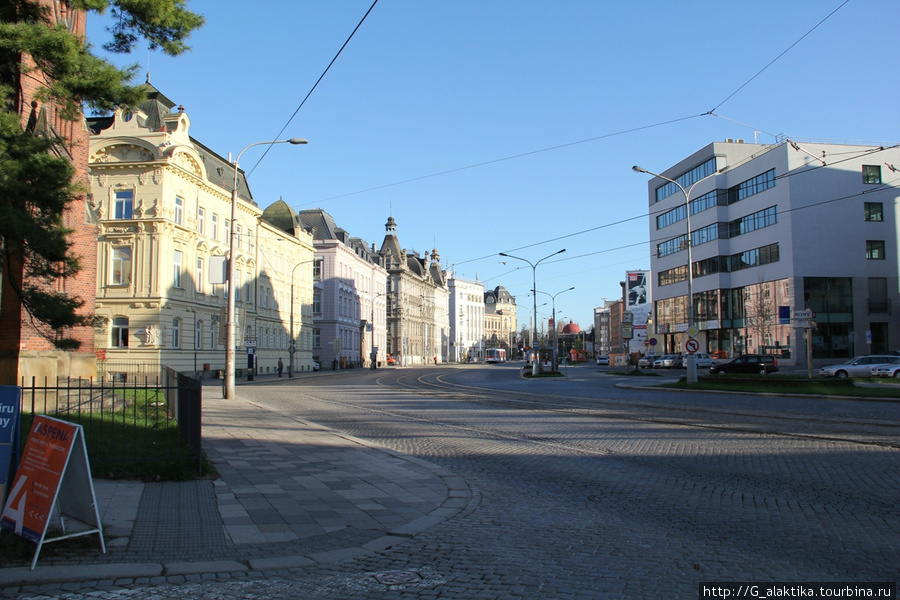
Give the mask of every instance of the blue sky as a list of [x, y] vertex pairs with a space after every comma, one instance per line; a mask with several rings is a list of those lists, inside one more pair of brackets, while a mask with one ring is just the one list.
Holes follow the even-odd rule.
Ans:
[[[713, 141], [735, 138], [771, 144], [781, 133], [796, 139], [893, 143], [900, 141], [900, 63], [895, 49], [900, 3], [894, 0], [761, 0], [756, 2], [548, 0], [380, 0], [300, 110], [299, 106], [371, 5], [373, 0], [190, 0], [189, 7], [208, 21], [191, 39], [192, 52], [173, 59], [142, 48], [115, 63], [141, 65], [140, 81], [149, 69], [151, 82], [190, 115], [192, 136], [225, 157], [259, 141], [305, 136], [309, 145], [249, 149], [241, 159], [255, 199], [263, 208], [281, 197], [296, 209], [323, 208], [347, 231], [381, 247], [388, 216], [393, 215], [402, 247], [422, 253], [437, 249], [444, 267], [491, 287], [502, 284], [517, 298], [523, 324], [530, 318], [532, 270], [526, 263], [498, 257], [501, 251], [535, 261], [566, 247], [566, 253], [543, 262], [537, 269], [537, 290], [551, 294], [576, 286], [556, 299], [557, 316], [589, 328], [594, 307], [620, 296], [625, 270], [649, 268], [647, 177], [630, 171], [635, 163], [657, 173]], [[107, 37], [103, 18], [90, 15], [87, 34], [97, 53]], [[538, 309], [541, 320], [550, 315], [550, 304]]]

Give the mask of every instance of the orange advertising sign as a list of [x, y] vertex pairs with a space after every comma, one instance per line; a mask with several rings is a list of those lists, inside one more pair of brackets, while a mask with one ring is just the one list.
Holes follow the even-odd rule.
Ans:
[[40, 543], [43, 539], [78, 430], [78, 425], [41, 415], [35, 417], [10, 493], [0, 519], [0, 526], [32, 541]]

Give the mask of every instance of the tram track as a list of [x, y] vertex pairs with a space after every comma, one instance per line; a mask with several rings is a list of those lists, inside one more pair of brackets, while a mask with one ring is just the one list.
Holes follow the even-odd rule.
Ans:
[[458, 370], [447, 373], [399, 374], [378, 379], [380, 385], [407, 392], [440, 399], [516, 408], [549, 413], [564, 413], [598, 419], [619, 419], [637, 422], [748, 433], [845, 442], [900, 449], [900, 425], [895, 421], [791, 413], [787, 411], [767, 412], [692, 405], [672, 405], [654, 402], [628, 401], [627, 405], [620, 400], [581, 396], [576, 399], [564, 395], [518, 391], [514, 392], [490, 387], [448, 381]]

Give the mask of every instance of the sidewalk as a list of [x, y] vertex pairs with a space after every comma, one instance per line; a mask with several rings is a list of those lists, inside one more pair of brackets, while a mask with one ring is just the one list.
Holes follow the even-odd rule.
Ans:
[[216, 480], [150, 483], [94, 480], [108, 553], [102, 554], [96, 535], [83, 537], [77, 553], [54, 552], [54, 544], [45, 544], [34, 571], [29, 570], [30, 558], [17, 565], [0, 565], [0, 594], [46, 588], [48, 584], [94, 583], [111, 580], [119, 584], [177, 582], [209, 574], [239, 576], [252, 572], [304, 567], [368, 555], [394, 546], [468, 507], [472, 495], [464, 480], [432, 464], [266, 410], [248, 401], [253, 387], [240, 386], [235, 401], [224, 400], [207, 388], [204, 392], [203, 421], [203, 448], [221, 476]]

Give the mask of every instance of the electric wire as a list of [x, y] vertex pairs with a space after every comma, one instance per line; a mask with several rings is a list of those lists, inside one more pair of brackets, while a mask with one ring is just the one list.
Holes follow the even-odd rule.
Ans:
[[842, 8], [851, 1], [846, 0], [830, 13], [802, 36], [798, 39], [749, 79], [713, 108], [709, 111], [709, 115], [713, 113], [724, 104], [765, 71], [786, 54]]
[[[279, 139], [320, 83], [359, 29], [377, 4], [379, 0], [374, 0], [369, 8], [348, 37], [309, 91], [274, 139]], [[247, 173], [248, 176], [252, 174], [269, 152], [271, 145], [267, 145], [262, 155]]]

